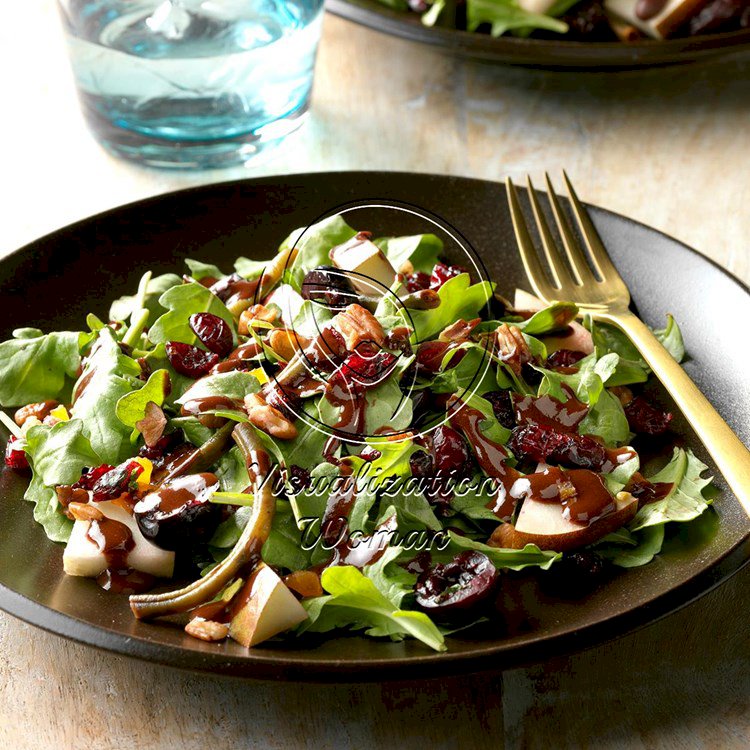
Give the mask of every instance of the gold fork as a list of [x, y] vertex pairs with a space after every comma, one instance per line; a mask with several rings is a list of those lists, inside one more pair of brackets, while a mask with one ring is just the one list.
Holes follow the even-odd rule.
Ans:
[[614, 266], [589, 216], [579, 200], [567, 175], [563, 173], [571, 207], [589, 254], [587, 258], [559, 202], [549, 177], [545, 174], [549, 200], [564, 249], [564, 257], [550, 231], [530, 178], [527, 178], [528, 193], [548, 270], [548, 279], [524, 218], [516, 188], [509, 177], [506, 182], [508, 199], [516, 237], [525, 270], [535, 293], [547, 303], [557, 300], [570, 300], [578, 305], [582, 313], [615, 326], [626, 334], [667, 390], [713, 458], [729, 487], [750, 517], [750, 453], [698, 388], [642, 321], [629, 310], [630, 296], [628, 288]]

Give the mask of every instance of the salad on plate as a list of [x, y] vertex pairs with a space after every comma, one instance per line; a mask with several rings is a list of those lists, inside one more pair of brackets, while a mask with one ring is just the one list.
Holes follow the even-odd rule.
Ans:
[[[650, 371], [631, 343], [616, 328], [579, 319], [576, 305], [561, 300], [549, 306], [519, 289], [510, 303], [469, 256], [463, 264], [445, 260], [442, 240], [433, 234], [375, 238], [335, 216], [291, 234], [268, 262], [239, 257], [230, 273], [206, 261], [187, 260], [187, 274], [144, 275], [134, 295], [114, 300], [105, 321], [90, 313], [84, 332], [19, 329], [0, 348], [0, 405], [16, 409], [12, 417], [0, 411], [10, 434], [5, 453], [6, 470], [31, 473], [25, 496], [50, 541], [62, 543], [65, 573], [90, 578], [112, 593], [128, 594], [135, 618], [182, 617], [188, 634], [209, 642], [231, 638], [245, 646], [316, 633], [351, 631], [382, 639], [416, 638], [434, 650], [445, 650], [445, 635], [481, 622], [503, 625], [502, 587], [522, 570], [548, 580], [560, 597], [592, 591], [620, 569], [648, 564], [661, 550], [667, 526], [691, 521], [708, 509], [706, 466], [670, 432], [673, 417], [649, 393]], [[677, 361], [685, 354], [680, 330], [671, 316], [657, 335]], [[170, 579], [191, 582], [177, 590]]]

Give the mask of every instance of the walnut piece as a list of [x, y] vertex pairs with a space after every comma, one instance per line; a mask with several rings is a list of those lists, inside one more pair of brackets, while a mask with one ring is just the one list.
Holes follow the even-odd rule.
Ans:
[[352, 304], [336, 316], [335, 321], [337, 327], [344, 338], [348, 351], [354, 351], [360, 343], [371, 342], [380, 347], [384, 344], [385, 336], [383, 328], [371, 312], [357, 304]]
[[67, 508], [68, 512], [75, 520], [86, 521], [101, 521], [104, 517], [103, 513], [93, 505], [87, 503], [71, 502]]
[[516, 375], [520, 375], [523, 365], [533, 361], [533, 356], [529, 347], [525, 340], [521, 331], [518, 327], [503, 323], [496, 329], [496, 353], [499, 359], [510, 367]]
[[51, 411], [60, 404], [54, 400], [46, 400], [46, 401], [29, 404], [18, 409], [14, 415], [14, 419], [17, 425], [23, 426], [26, 421], [33, 417], [40, 421], [44, 420], [48, 416]]
[[286, 362], [290, 361], [296, 352], [309, 346], [311, 342], [309, 339], [291, 330], [278, 328], [270, 331], [268, 335], [268, 344], [278, 356]]
[[293, 423], [283, 415], [281, 411], [266, 403], [260, 394], [254, 393], [246, 396], [244, 403], [251, 424], [275, 438], [287, 440], [297, 437], [297, 430]]
[[224, 640], [227, 636], [229, 632], [229, 628], [227, 624], [217, 622], [199, 617], [195, 617], [186, 624], [185, 628], [185, 632], [194, 637], [204, 641], [213, 642]]
[[278, 310], [266, 307], [261, 304], [256, 304], [242, 311], [239, 318], [238, 327], [238, 332], [242, 335], [248, 335], [251, 321], [258, 320], [273, 323], [278, 319]]
[[476, 318], [470, 321], [466, 321], [461, 318], [445, 328], [439, 335], [439, 340], [446, 342], [462, 342], [468, 340], [473, 329], [481, 322], [481, 318]]

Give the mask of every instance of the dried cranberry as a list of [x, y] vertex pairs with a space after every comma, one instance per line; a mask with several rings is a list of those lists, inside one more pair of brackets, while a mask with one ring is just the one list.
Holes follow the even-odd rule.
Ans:
[[576, 41], [616, 41], [617, 38], [613, 32], [601, 0], [585, 0], [581, 3], [577, 3], [560, 19], [569, 26], [566, 38]]
[[219, 486], [219, 479], [212, 473], [200, 473], [183, 476], [162, 484], [159, 488], [142, 499], [135, 505], [133, 513], [141, 533], [155, 544], [163, 549], [174, 551], [191, 548], [197, 542], [209, 539], [219, 522], [220, 516], [220, 508], [209, 501], [214, 492]]
[[195, 346], [179, 342], [171, 341], [166, 344], [166, 352], [169, 362], [177, 372], [191, 378], [196, 379], [206, 375], [209, 371], [219, 360], [219, 356], [214, 352], [208, 352]]
[[426, 551], [420, 552], [412, 559], [407, 562], [403, 566], [407, 571], [413, 574], [420, 575], [429, 569], [432, 564], [432, 558], [430, 552]]
[[439, 262], [434, 267], [431, 274], [430, 287], [434, 290], [438, 290], [449, 280], [463, 273], [468, 273], [465, 269], [459, 266], [451, 265]]
[[484, 601], [493, 593], [499, 576], [497, 570], [488, 557], [481, 552], [469, 550], [459, 554], [449, 563], [439, 563], [422, 573], [419, 577], [415, 586], [417, 604], [432, 615], [449, 614], [475, 607]]
[[[448, 342], [436, 341], [428, 341], [419, 345], [415, 360], [415, 366], [417, 374], [422, 374], [426, 373], [433, 374], [439, 371], [444, 356], [450, 345]], [[450, 361], [456, 360], [456, 364], [459, 362], [463, 352], [458, 352]]]
[[231, 329], [225, 320], [211, 313], [204, 312], [191, 315], [189, 319], [190, 327], [204, 346], [221, 357], [225, 357], [233, 350], [233, 337]]
[[302, 400], [297, 394], [283, 390], [280, 386], [270, 387], [266, 395], [266, 402], [283, 413], [286, 417], [295, 420], [302, 409]]
[[138, 456], [154, 461], [163, 458], [168, 452], [174, 448], [181, 438], [181, 431], [175, 431], [168, 434], [164, 435], [152, 446], [143, 445], [138, 452]]
[[500, 424], [511, 430], [516, 424], [515, 412], [512, 400], [509, 391], [500, 390], [498, 391], [492, 391], [484, 394], [484, 398], [491, 403], [494, 414]]
[[370, 462], [376, 460], [381, 457], [382, 453], [378, 450], [370, 446], [365, 446], [358, 456], [363, 460]]
[[211, 292], [222, 301], [226, 302], [233, 293], [235, 285], [239, 282], [243, 282], [245, 280], [239, 274], [234, 273], [217, 281], [209, 287]]
[[10, 435], [5, 451], [4, 461], [6, 466], [17, 471], [22, 471], [29, 468], [29, 463], [24, 448], [25, 442], [14, 435]]
[[556, 596], [575, 598], [588, 594], [603, 582], [609, 571], [609, 567], [604, 559], [595, 553], [583, 551], [563, 555], [562, 559], [554, 564], [549, 571], [543, 574], [542, 580], [543, 586]]
[[114, 499], [132, 489], [132, 484], [143, 471], [143, 467], [135, 461], [129, 460], [100, 475], [91, 488], [93, 501], [99, 502]]
[[359, 297], [345, 271], [331, 266], [319, 266], [306, 273], [301, 288], [301, 296], [305, 299], [314, 301], [335, 309], [340, 309], [358, 301]]
[[698, 14], [691, 18], [689, 27], [690, 35], [696, 35], [732, 31], [750, 26], [750, 10], [747, 6], [747, 0], [711, 0]]
[[630, 428], [633, 432], [650, 435], [659, 435], [665, 432], [673, 418], [672, 414], [653, 405], [641, 396], [637, 396], [623, 408]]
[[366, 350], [361, 354], [361, 349], [350, 354], [339, 369], [331, 378], [331, 382], [342, 382], [356, 392], [375, 386], [385, 378], [396, 361], [396, 357], [391, 353], [381, 350], [373, 354]]
[[561, 433], [537, 424], [528, 424], [516, 428], [512, 431], [508, 446], [517, 458], [570, 466], [600, 471], [607, 461], [607, 452], [605, 447], [593, 438], [572, 433]]
[[441, 425], [432, 432], [432, 450], [437, 473], [441, 475], [459, 477], [471, 472], [473, 463], [471, 459], [471, 454], [467, 442], [459, 432], [448, 426]]
[[310, 471], [300, 466], [292, 464], [289, 468], [289, 482], [295, 495], [308, 487], [309, 487], [312, 481]]
[[412, 454], [409, 460], [411, 473], [413, 477], [421, 477], [425, 478], [433, 476], [435, 471], [434, 460], [430, 452], [424, 451], [419, 451]]
[[421, 291], [430, 288], [431, 284], [431, 277], [429, 274], [422, 272], [415, 272], [406, 276], [404, 281], [407, 291], [410, 293]]
[[582, 359], [585, 357], [584, 353], [568, 349], [559, 349], [548, 356], [546, 362], [546, 367], [549, 369], [553, 369], [559, 367], [572, 367]]
[[86, 469], [78, 481], [73, 484], [72, 487], [88, 490], [92, 490], [96, 482], [104, 475], [114, 469], [114, 466], [108, 464], [104, 464], [97, 467]]

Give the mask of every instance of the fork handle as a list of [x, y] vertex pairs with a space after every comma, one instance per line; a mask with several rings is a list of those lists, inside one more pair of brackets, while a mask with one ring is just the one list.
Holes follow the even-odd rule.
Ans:
[[627, 335], [676, 403], [714, 460], [730, 488], [750, 518], [750, 452], [694, 383], [644, 323], [630, 311], [622, 313], [602, 313], [594, 317], [617, 326]]

